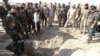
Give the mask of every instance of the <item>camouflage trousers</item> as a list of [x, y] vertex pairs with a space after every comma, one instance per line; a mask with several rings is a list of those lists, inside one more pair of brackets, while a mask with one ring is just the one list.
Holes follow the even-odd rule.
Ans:
[[88, 34], [89, 38], [88, 40], [89, 44], [92, 39], [94, 35], [95, 37], [95, 29], [94, 29], [90, 27], [88, 27]]

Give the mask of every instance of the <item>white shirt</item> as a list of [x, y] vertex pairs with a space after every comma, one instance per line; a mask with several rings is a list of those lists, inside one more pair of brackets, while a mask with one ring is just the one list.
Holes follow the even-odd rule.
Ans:
[[34, 20], [32, 21], [36, 22], [34, 23], [39, 22], [39, 14], [35, 13], [32, 15], [34, 16]]

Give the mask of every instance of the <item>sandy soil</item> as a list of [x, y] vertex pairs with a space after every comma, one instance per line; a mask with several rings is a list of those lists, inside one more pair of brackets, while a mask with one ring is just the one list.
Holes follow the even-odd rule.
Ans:
[[[100, 45], [99, 40], [100, 38], [94, 38], [92, 42], [89, 44], [87, 42], [88, 38], [87, 35], [82, 34], [81, 35], [79, 30], [77, 30], [73, 29], [75, 30], [73, 30], [69, 28], [69, 29], [61, 27], [58, 27], [57, 24], [53, 24], [55, 25], [52, 27], [46, 27], [42, 29], [39, 37], [37, 37], [33, 34], [30, 34], [31, 40], [26, 40], [25, 43], [25, 52], [27, 55], [28, 56], [76, 56], [74, 55], [79, 56], [83, 54], [83, 55], [83, 56], [87, 56], [85, 55], [84, 54], [88, 53], [88, 56], [89, 56], [92, 51], [93, 55], [91, 56], [96, 56], [98, 53], [99, 55], [100, 49], [99, 50]], [[4, 33], [1, 33], [0, 36], [0, 56], [12, 56], [13, 53], [6, 50], [5, 49], [5, 48], [11, 41], [10, 37]], [[80, 55], [78, 54], [81, 53]]]

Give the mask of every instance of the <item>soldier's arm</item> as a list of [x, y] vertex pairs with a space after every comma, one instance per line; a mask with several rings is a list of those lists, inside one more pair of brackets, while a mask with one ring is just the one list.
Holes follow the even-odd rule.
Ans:
[[[97, 17], [96, 19], [94, 15], [94, 20], [92, 26], [90, 27], [94, 28], [97, 23], [98, 19]], [[100, 18], [100, 17], [99, 16], [99, 18]]]

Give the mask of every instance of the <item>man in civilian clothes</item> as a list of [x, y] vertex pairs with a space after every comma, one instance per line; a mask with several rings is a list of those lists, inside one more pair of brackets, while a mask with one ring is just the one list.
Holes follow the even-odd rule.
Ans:
[[33, 15], [34, 18], [33, 21], [35, 25], [34, 24], [35, 30], [34, 28], [36, 36], [39, 36], [40, 30], [40, 16], [39, 18], [40, 13], [39, 10], [36, 10], [34, 14]]

